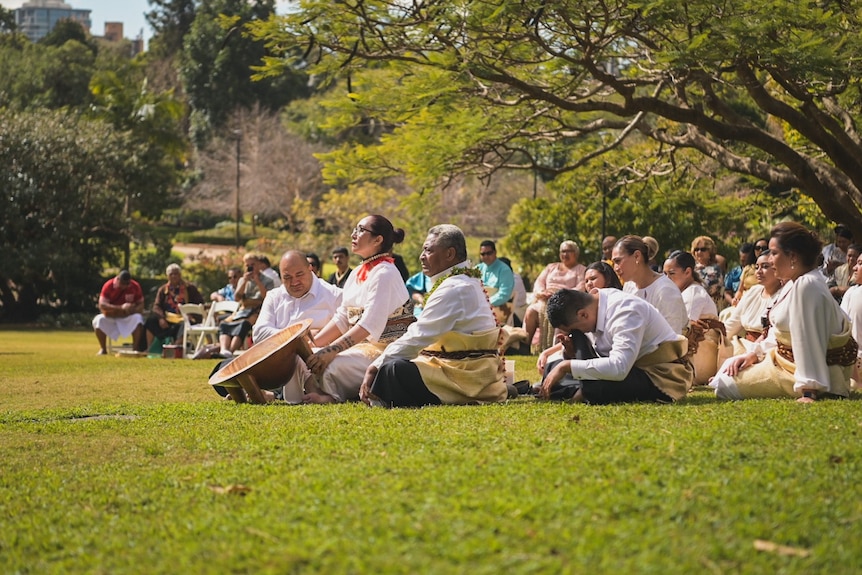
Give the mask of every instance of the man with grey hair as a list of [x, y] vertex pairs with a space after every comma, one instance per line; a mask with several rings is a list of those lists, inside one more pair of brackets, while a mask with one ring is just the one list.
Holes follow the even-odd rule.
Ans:
[[423, 273], [432, 279], [433, 285], [426, 295], [423, 313], [408, 328], [406, 333], [391, 344], [367, 369], [360, 391], [360, 398], [370, 405], [393, 407], [416, 407], [425, 405], [486, 403], [506, 400], [507, 392], [501, 358], [497, 350], [500, 333], [479, 276], [480, 272], [469, 265], [463, 232], [454, 225], [443, 224], [430, 228], [420, 258]]

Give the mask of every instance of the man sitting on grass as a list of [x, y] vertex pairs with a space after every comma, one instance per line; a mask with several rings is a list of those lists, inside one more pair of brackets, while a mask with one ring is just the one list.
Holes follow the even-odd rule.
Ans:
[[426, 405], [480, 403], [502, 401], [508, 396], [500, 357], [497, 350], [500, 331], [482, 286], [478, 271], [469, 266], [464, 235], [457, 226], [443, 224], [429, 229], [420, 258], [422, 271], [434, 282], [425, 297], [424, 309], [417, 320], [409, 326], [406, 333], [389, 345], [367, 370], [360, 391], [360, 398], [370, 405], [393, 407], [416, 407]]
[[684, 397], [692, 382], [694, 370], [685, 358], [688, 340], [676, 333], [655, 307], [639, 297], [614, 289], [601, 289], [594, 294], [564, 288], [551, 296], [547, 303], [547, 317], [552, 326], [570, 334], [563, 337], [564, 359], [551, 368], [542, 383], [539, 396], [549, 398], [562, 380], [569, 374], [576, 380], [572, 401], [602, 404], [643, 401], [671, 402]]
[[[258, 318], [253, 328], [253, 341], [260, 342], [274, 335], [283, 329], [307, 319], [313, 320], [309, 328], [311, 337], [329, 322], [342, 300], [341, 289], [322, 280], [314, 272], [304, 253], [296, 250], [286, 251], [281, 259], [279, 267], [282, 285], [267, 292]], [[216, 391], [221, 395], [226, 396], [228, 391], [222, 386], [215, 386]], [[268, 400], [276, 399], [280, 394], [263, 393]], [[293, 373], [284, 373], [284, 381], [292, 380]], [[232, 358], [220, 364], [213, 373], [231, 361]]]

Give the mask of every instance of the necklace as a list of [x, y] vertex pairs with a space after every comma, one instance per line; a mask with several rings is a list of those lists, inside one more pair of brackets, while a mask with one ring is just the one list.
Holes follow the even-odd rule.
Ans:
[[364, 259], [358, 269], [356, 276], [357, 281], [361, 283], [367, 279], [368, 274], [372, 268], [381, 263], [388, 262], [394, 264], [394, 260], [389, 252], [383, 252], [374, 255], [368, 258]]
[[482, 274], [481, 271], [475, 268], [468, 268], [465, 267], [461, 268], [453, 268], [447, 275], [438, 278], [425, 296], [425, 301], [427, 301], [437, 288], [441, 285], [443, 281], [453, 276], [462, 274], [474, 278], [481, 278]]

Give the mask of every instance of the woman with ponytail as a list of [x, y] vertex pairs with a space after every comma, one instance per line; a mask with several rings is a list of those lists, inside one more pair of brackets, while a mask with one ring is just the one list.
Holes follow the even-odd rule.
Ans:
[[342, 302], [331, 321], [314, 336], [315, 351], [307, 360], [307, 369], [303, 365], [287, 385], [303, 385], [305, 389], [304, 401], [308, 403], [328, 403], [358, 399], [360, 387], [367, 368], [386, 346], [405, 332], [408, 325], [414, 321], [413, 306], [401, 275], [395, 265], [392, 253], [393, 245], [403, 242], [405, 234], [403, 229], [394, 227], [388, 219], [380, 215], [370, 215], [361, 219], [351, 233], [351, 250], [364, 259], [350, 274], [344, 286]]

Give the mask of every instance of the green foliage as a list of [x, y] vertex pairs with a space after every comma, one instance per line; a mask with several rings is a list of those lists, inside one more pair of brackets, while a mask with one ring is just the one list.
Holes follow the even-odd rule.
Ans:
[[64, 19], [56, 23], [50, 32], [49, 32], [38, 42], [47, 46], [63, 47], [67, 42], [76, 42], [86, 46], [95, 54], [98, 50], [96, 44], [89, 38], [87, 33], [79, 22], [69, 19]]
[[35, 113], [11, 113], [0, 110], [0, 125], [4, 126], [0, 142], [0, 185], [4, 191], [0, 200], [0, 213], [4, 213], [4, 224], [0, 230], [0, 279], [4, 319], [34, 319], [37, 315], [37, 301], [43, 305], [64, 306], [70, 311], [92, 309], [102, 262], [116, 260], [118, 247], [124, 237], [123, 213], [126, 154], [135, 147], [125, 136], [112, 131], [109, 125], [70, 114], [45, 110]]
[[[668, 573], [853, 573], [862, 561], [862, 550], [854, 542], [862, 509], [856, 490], [861, 464], [859, 394], [846, 401], [822, 401], [808, 407], [781, 400], [719, 402], [700, 390], [677, 405], [577, 406], [520, 400], [505, 405], [378, 410], [359, 404], [324, 406], [239, 406], [220, 400], [205, 382], [214, 362], [96, 357], [92, 333], [0, 331], [0, 346], [7, 354], [0, 366], [0, 457], [5, 464], [0, 479], [0, 539], [4, 568], [10, 572], [214, 573], [228, 570], [239, 573]], [[790, 549], [759, 551], [756, 541], [772, 542]], [[536, 359], [516, 357], [518, 376]]]
[[[330, 110], [329, 124], [319, 124], [333, 136], [348, 135], [350, 144], [327, 157], [329, 181], [356, 181], [396, 173], [406, 175], [418, 189], [432, 189], [442, 177], [458, 173], [488, 177], [499, 169], [516, 168], [537, 171], [546, 179], [587, 167], [600, 155], [631, 182], [674, 172], [678, 153], [692, 149], [729, 170], [783, 192], [798, 190], [814, 199], [828, 219], [846, 222], [862, 237], [862, 145], [854, 132], [859, 121], [860, 61], [862, 0], [810, 5], [783, 0], [767, 3], [648, 0], [633, 2], [515, 0], [496, 2], [394, 4], [384, 0], [333, 3], [326, 0], [307, 0], [298, 11], [250, 27], [273, 52], [260, 73], [273, 76], [302, 63], [326, 92], [320, 102]], [[650, 143], [641, 161], [632, 165], [615, 154], [640, 138]]]
[[77, 107], [86, 105], [89, 101], [88, 85], [95, 68], [96, 57], [90, 47], [74, 39], [57, 46], [36, 44], [26, 41], [0, 42], [0, 106], [15, 109], [35, 109], [43, 107], [56, 108], [67, 106]]
[[256, 0], [252, 3], [241, 0], [210, 0], [198, 6], [189, 33], [185, 36], [180, 68], [180, 73], [191, 109], [193, 139], [200, 144], [209, 138], [211, 130], [221, 129], [227, 121], [230, 113], [238, 108], [250, 109], [257, 105], [270, 110], [277, 110], [294, 98], [305, 94], [307, 82], [303, 74], [287, 74], [281, 77], [252, 81], [252, 67], [260, 62], [265, 53], [263, 44], [244, 34], [241, 28], [247, 22], [266, 19], [274, 13], [274, 0]]
[[149, 49], [162, 57], [171, 57], [179, 53], [183, 46], [183, 39], [188, 33], [195, 18], [196, 0], [147, 0], [152, 9], [145, 16], [153, 30], [154, 35], [150, 42]]

